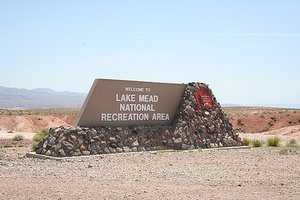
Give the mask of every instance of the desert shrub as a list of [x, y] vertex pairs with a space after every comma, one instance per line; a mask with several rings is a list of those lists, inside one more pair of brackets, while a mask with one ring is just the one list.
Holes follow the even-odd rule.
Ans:
[[244, 126], [244, 125], [241, 119], [237, 119], [237, 125], [240, 126]]
[[261, 147], [263, 143], [263, 141], [261, 140], [255, 139], [254, 138], [251, 142], [254, 148], [255, 147]]
[[33, 141], [38, 142], [40, 142], [44, 137], [48, 135], [49, 131], [49, 129], [45, 128], [43, 129], [39, 132], [34, 135], [33, 140]]
[[269, 120], [268, 125], [272, 127], [273, 125], [274, 127], [274, 122], [272, 121], [270, 121]]
[[286, 147], [298, 147], [297, 141], [295, 139], [291, 139], [287, 142]]
[[19, 134], [15, 135], [12, 139], [14, 141], [20, 141], [24, 140], [24, 136]]
[[251, 140], [247, 138], [244, 138], [242, 139], [243, 145], [248, 146], [250, 145], [251, 141]]
[[33, 151], [37, 151], [38, 147], [38, 144], [37, 143], [33, 143], [32, 145], [32, 149]]
[[274, 147], [278, 147], [280, 142], [280, 138], [276, 136], [272, 137], [271, 137], [267, 139], [267, 145], [270, 146]]

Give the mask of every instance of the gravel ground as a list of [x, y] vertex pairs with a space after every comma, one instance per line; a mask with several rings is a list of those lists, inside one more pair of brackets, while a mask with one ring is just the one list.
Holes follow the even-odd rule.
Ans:
[[148, 152], [104, 155], [96, 157], [68, 159], [60, 161], [25, 158], [24, 154], [30, 149], [24, 147], [0, 149], [0, 199], [132, 199], [241, 199], [300, 199], [300, 155], [279, 155], [279, 148], [272, 148], [268, 147], [247, 149], [199, 151], [191, 152], [158, 152], [154, 154]]
[[29, 139], [31, 140], [36, 133], [26, 132], [22, 132], [14, 131], [11, 133], [6, 132], [8, 131], [0, 130], [0, 138], [3, 139], [11, 139], [15, 136], [18, 135], [22, 135], [25, 139]]

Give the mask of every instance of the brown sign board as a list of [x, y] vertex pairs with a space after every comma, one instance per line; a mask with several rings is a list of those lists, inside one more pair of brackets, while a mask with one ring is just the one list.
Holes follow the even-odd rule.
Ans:
[[160, 83], [152, 82], [130, 81], [102, 79], [96, 79], [82, 107], [77, 125], [80, 126], [94, 127], [99, 126], [124, 126], [147, 125], [166, 125], [171, 124], [181, 101], [186, 85], [184, 84]]

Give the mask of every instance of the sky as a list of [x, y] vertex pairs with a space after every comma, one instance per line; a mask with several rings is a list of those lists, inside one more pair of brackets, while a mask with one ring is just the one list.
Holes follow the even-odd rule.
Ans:
[[209, 84], [219, 102], [246, 105], [300, 105], [300, 0], [228, 0], [222, 1], [180, 0], [55, 0], [0, 0], [0, 86], [31, 89], [38, 88], [49, 88], [59, 91], [88, 92], [95, 78], [134, 80], [177, 83], [204, 82]]

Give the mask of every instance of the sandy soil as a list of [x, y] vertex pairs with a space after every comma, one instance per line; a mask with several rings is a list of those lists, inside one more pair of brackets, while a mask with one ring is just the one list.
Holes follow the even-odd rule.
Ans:
[[[104, 155], [100, 157], [79, 158], [60, 161], [23, 158], [27, 148], [13, 148], [5, 149], [5, 154], [1, 148], [0, 171], [0, 199], [131, 199], [250, 199], [291, 199], [298, 200], [300, 195], [300, 155], [280, 155], [277, 148], [265, 148], [259, 148], [234, 150], [183, 152], [173, 152], [152, 154], [148, 152]], [[15, 156], [3, 156], [11, 153]]]
[[64, 125], [74, 125], [78, 117], [79, 109], [61, 109], [39, 110], [28, 110], [24, 111], [16, 110], [6, 110], [0, 109], [0, 129], [7, 131], [20, 132], [37, 132], [45, 128], [49, 128]]
[[[239, 132], [254, 133], [267, 132], [276, 130], [287, 127], [294, 126], [300, 126], [300, 109], [289, 109], [273, 108], [251, 107], [225, 107], [223, 109], [228, 116], [235, 129]], [[300, 137], [300, 128], [292, 131], [297, 131]]]
[[27, 139], [32, 140], [32, 139], [35, 134], [36, 133], [26, 132], [14, 132], [10, 133], [6, 131], [2, 130], [0, 130], [0, 138], [3, 139], [11, 139], [15, 136], [17, 135], [21, 135], [25, 138], [23, 139]]

